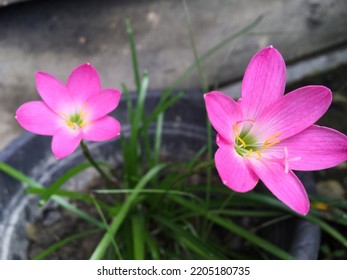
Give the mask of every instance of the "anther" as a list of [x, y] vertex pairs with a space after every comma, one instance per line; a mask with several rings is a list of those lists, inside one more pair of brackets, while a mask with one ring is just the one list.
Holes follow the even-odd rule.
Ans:
[[260, 149], [263, 151], [276, 144], [280, 143], [280, 141], [279, 140], [271, 142], [269, 141], [271, 141], [280, 135], [283, 132], [277, 132], [277, 133], [273, 135], [266, 140], [265, 141], [263, 144], [263, 147]]
[[240, 141], [243, 147], [246, 148], [247, 145], [246, 144], [244, 140], [242, 139], [237, 135], [236, 136], [237, 140]]
[[253, 151], [251, 148], [245, 156], [246, 157], [248, 157]]

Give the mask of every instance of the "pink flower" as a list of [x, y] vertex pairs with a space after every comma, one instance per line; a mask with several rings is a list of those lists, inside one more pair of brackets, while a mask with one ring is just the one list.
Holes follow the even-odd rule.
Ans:
[[74, 69], [68, 78], [66, 85], [53, 76], [47, 73], [41, 72], [36, 72], [36, 81], [37, 89], [43, 101], [34, 101], [26, 103], [19, 107], [16, 113], [16, 118], [22, 127], [31, 132], [37, 134], [49, 136], [53, 136], [52, 145], [52, 150], [54, 154], [58, 159], [63, 158], [71, 154], [78, 146], [82, 139], [93, 141], [102, 141], [112, 139], [120, 134], [120, 124], [115, 118], [106, 115], [117, 107], [121, 95], [120, 91], [113, 89], [101, 89], [101, 82], [97, 71], [91, 64], [83, 64]]
[[321, 86], [308, 86], [297, 89], [284, 96], [286, 70], [284, 60], [278, 51], [271, 46], [257, 53], [250, 62], [245, 73], [242, 84], [242, 97], [236, 102], [225, 94], [216, 91], [205, 94], [205, 99], [209, 120], [218, 133], [217, 138], [218, 149], [215, 155], [215, 162], [219, 175], [226, 186], [238, 192], [246, 192], [252, 190], [260, 179], [276, 197], [295, 211], [304, 215], [309, 212], [309, 200], [304, 187], [292, 170], [318, 170], [332, 167], [339, 164], [347, 159], [347, 137], [343, 134], [330, 128], [313, 125], [326, 111], [332, 102], [332, 93], [328, 88]]

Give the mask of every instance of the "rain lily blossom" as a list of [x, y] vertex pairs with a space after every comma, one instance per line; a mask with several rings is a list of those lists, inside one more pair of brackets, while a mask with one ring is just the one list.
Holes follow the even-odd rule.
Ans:
[[344, 134], [332, 129], [314, 124], [327, 110], [332, 101], [332, 92], [324, 86], [304, 86], [284, 95], [286, 70], [284, 61], [280, 53], [271, 46], [258, 52], [252, 59], [247, 68], [242, 82], [241, 97], [237, 102], [225, 94], [215, 91], [205, 94], [205, 101], [209, 120], [217, 132], [217, 141], [218, 149], [215, 155], [215, 164], [222, 182], [231, 189], [238, 192], [246, 192], [252, 190], [260, 179], [275, 196], [293, 210], [303, 215], [307, 214], [310, 206], [308, 197], [303, 185], [292, 170], [308, 171], [329, 168], [339, 164], [347, 159], [347, 138]]
[[66, 85], [53, 76], [47, 73], [41, 72], [36, 72], [36, 82], [37, 90], [43, 101], [33, 101], [26, 103], [19, 107], [16, 113], [16, 118], [21, 126], [32, 133], [49, 136], [53, 136], [52, 145], [52, 150], [57, 159], [63, 158], [73, 153], [82, 140], [99, 141], [110, 140], [120, 134], [120, 123], [114, 118], [107, 115], [118, 106], [121, 93], [117, 90], [113, 89], [102, 89], [100, 78], [97, 71], [91, 64], [87, 63], [79, 66], [73, 70], [68, 79]]

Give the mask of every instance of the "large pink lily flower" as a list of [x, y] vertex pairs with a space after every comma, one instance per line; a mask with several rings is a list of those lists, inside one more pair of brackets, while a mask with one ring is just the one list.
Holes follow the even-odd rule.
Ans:
[[305, 188], [292, 170], [301, 170], [308, 171], [329, 168], [339, 164], [347, 159], [347, 138], [344, 134], [332, 129], [313, 124], [326, 112], [332, 101], [332, 92], [324, 86], [308, 86], [297, 89], [284, 96], [286, 70], [284, 61], [280, 53], [271, 46], [260, 51], [253, 57], [246, 70], [242, 83], [242, 97], [237, 102], [225, 94], [215, 91], [205, 94], [205, 99], [208, 116], [211, 123], [218, 133], [217, 138], [218, 149], [215, 155], [215, 163], [220, 177], [225, 185], [237, 192], [246, 192], [252, 190], [260, 179], [275, 196], [293, 210], [304, 215], [308, 213], [310, 204]]
[[66, 85], [53, 76], [47, 73], [41, 72], [36, 72], [36, 84], [38, 92], [43, 101], [34, 101], [26, 103], [19, 107], [16, 113], [16, 118], [22, 127], [31, 132], [37, 134], [49, 136], [53, 136], [52, 145], [52, 150], [57, 159], [63, 158], [71, 154], [78, 146], [82, 139], [93, 141], [102, 141], [112, 139], [120, 134], [120, 124], [114, 117], [106, 116], [118, 106], [121, 93], [117, 90], [113, 89], [101, 89], [101, 82], [97, 71], [91, 64], [87, 63], [79, 66], [73, 70], [68, 79]]

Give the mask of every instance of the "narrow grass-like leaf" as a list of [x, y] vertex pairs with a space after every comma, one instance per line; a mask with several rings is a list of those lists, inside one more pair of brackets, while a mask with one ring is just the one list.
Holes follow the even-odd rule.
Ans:
[[125, 20], [126, 29], [128, 34], [128, 38], [131, 51], [131, 56], [133, 71], [134, 78], [136, 86], [137, 92], [139, 93], [141, 85], [140, 73], [138, 63], [136, 46], [133, 31], [131, 22], [127, 17]]
[[[67, 210], [74, 214], [91, 223], [99, 227], [99, 228], [103, 228], [103, 225], [97, 220], [85, 212], [77, 208], [64, 199], [60, 197], [56, 196], [53, 196], [52, 199], [57, 203], [62, 206]], [[1, 170], [5, 172], [9, 175], [25, 184], [26, 184], [33, 188], [38, 188], [45, 189], [42, 185], [26, 176], [24, 174], [3, 162], [0, 162], [0, 170]]]
[[76, 215], [94, 225], [102, 229], [104, 229], [104, 225], [99, 221], [84, 211], [76, 207], [62, 198], [57, 196], [52, 196], [52, 200], [56, 201], [55, 202], [63, 207], [70, 212]]
[[154, 120], [158, 118], [160, 114], [161, 114], [168, 108], [173, 105], [177, 102], [184, 96], [184, 92], [179, 92], [179, 93], [173, 96], [167, 100], [163, 102], [158, 104], [154, 109], [152, 113], [148, 116], [146, 118], [143, 122], [141, 127], [140, 129], [142, 130], [147, 129], [147, 128]]
[[[301, 218], [306, 219], [316, 224], [324, 231], [335, 239], [339, 242], [344, 246], [347, 247], [347, 241], [346, 237], [339, 232], [327, 223], [318, 217], [313, 214], [309, 213], [308, 215], [304, 216], [300, 216]], [[242, 194], [244, 197], [258, 202], [261, 203], [273, 206], [277, 208], [285, 210], [288, 212], [295, 214], [284, 205], [276, 199], [263, 194], [253, 193], [249, 193], [245, 194]]]
[[[110, 216], [114, 212], [114, 208], [108, 205], [102, 201], [96, 199], [87, 194], [85, 194], [81, 192], [80, 192], [61, 189], [55, 191], [54, 195], [72, 199], [80, 200], [90, 204], [94, 204], [95, 199], [101, 207], [105, 210], [109, 212]], [[43, 188], [32, 187], [28, 187], [25, 189], [25, 193], [30, 194], [36, 194], [41, 195], [45, 193], [45, 189]]]
[[[175, 195], [184, 196], [201, 201], [201, 199], [197, 196], [192, 193], [183, 191], [162, 189], [145, 189], [137, 192], [140, 194], [156, 194]], [[111, 190], [95, 190], [96, 193], [105, 194], [117, 194], [132, 193], [136, 191], [133, 189], [113, 189]]]
[[129, 90], [128, 89], [125, 83], [122, 83], [122, 88], [126, 101], [127, 110], [129, 122], [132, 123], [133, 111], [133, 106], [132, 101]]
[[42, 195], [41, 199], [39, 201], [39, 206], [43, 206], [48, 199], [64, 184], [73, 177], [77, 175], [79, 173], [83, 171], [92, 166], [90, 162], [86, 162], [74, 167], [65, 173], [55, 181], [52, 185], [45, 189], [45, 191]]
[[102, 259], [113, 237], [117, 232], [127, 215], [141, 191], [151, 179], [158, 174], [158, 172], [162, 170], [166, 165], [165, 164], [161, 164], [154, 167], [147, 172], [137, 184], [134, 188], [135, 191], [131, 193], [123, 204], [119, 211], [117, 215], [113, 220], [109, 228], [109, 230], [104, 236], [98, 245], [91, 257], [91, 259]]
[[123, 183], [125, 187], [125, 188], [129, 188], [130, 186], [131, 181], [130, 178], [132, 174], [131, 171], [131, 162], [132, 152], [129, 147], [128, 142], [128, 141], [122, 134], [120, 137], [121, 151], [122, 151], [123, 165], [123, 171], [124, 169], [123, 176], [124, 174]]
[[144, 238], [146, 234], [144, 219], [143, 215], [138, 212], [131, 216], [132, 234], [133, 241], [134, 255], [134, 259], [137, 260], [144, 260], [145, 258], [145, 242]]
[[[109, 231], [109, 227], [106, 219], [104, 215], [100, 206], [96, 200], [94, 198], [94, 204], [104, 225], [107, 231]], [[112, 244], [114, 248], [116, 254], [118, 258], [118, 259], [122, 260], [123, 258], [121, 254], [118, 246], [117, 243], [114, 238], [111, 241]]]
[[17, 180], [31, 187], [41, 188], [45, 188], [42, 185], [28, 177], [21, 172], [7, 164], [3, 162], [0, 162], [0, 170], [4, 172]]
[[137, 102], [136, 109], [133, 116], [133, 120], [131, 124], [131, 133], [129, 143], [125, 149], [128, 149], [127, 153], [128, 157], [128, 166], [127, 171], [130, 174], [127, 174], [129, 180], [129, 185], [133, 185], [135, 182], [130, 178], [139, 176], [138, 175], [139, 151], [138, 153], [139, 137], [139, 129], [141, 121], [143, 117], [144, 104], [148, 86], [148, 74], [144, 73], [139, 93]]
[[227, 257], [222, 255], [222, 254], [213, 248], [207, 243], [201, 241], [201, 239], [191, 234], [187, 231], [184, 231], [180, 225], [175, 224], [172, 220], [166, 219], [161, 216], [155, 216], [154, 218], [170, 230], [168, 232], [177, 244], [181, 244], [187, 247], [197, 255], [199, 259], [227, 259]]
[[194, 37], [193, 35], [192, 26], [190, 18], [190, 15], [186, 1], [187, 0], [182, 0], [183, 5], [187, 20], [187, 24], [190, 41], [194, 56], [196, 68], [198, 73], [199, 79], [200, 84], [203, 91], [206, 92], [208, 89], [208, 83], [206, 77], [203, 72], [201, 64], [200, 57], [197, 50]]
[[153, 159], [152, 162], [153, 166], [159, 163], [160, 152], [161, 150], [162, 132], [163, 123], [164, 117], [164, 113], [161, 113], [158, 117], [156, 125], [156, 127], [154, 141]]
[[249, 210], [229, 209], [224, 209], [222, 210], [209, 210], [209, 212], [216, 215], [220, 215], [234, 217], [276, 217], [284, 213], [280, 212], [271, 210]]
[[192, 158], [188, 163], [187, 166], [187, 170], [192, 170], [197, 164], [200, 160], [203, 154], [206, 150], [206, 146], [203, 146]]
[[[254, 27], [258, 25], [263, 18], [265, 16], [261, 15], [248, 25], [237, 32], [227, 37], [223, 40], [217, 44], [201, 55], [199, 59], [199, 63], [201, 63], [226, 46], [233, 41], [246, 34], [250, 32]], [[188, 76], [197, 66], [197, 62], [196, 61], [186, 69], [173, 84], [170, 88], [175, 88], [185, 80]]]
[[189, 201], [176, 196], [170, 196], [171, 199], [181, 205], [193, 211], [197, 214], [205, 217], [214, 223], [220, 226], [225, 228], [247, 240], [253, 244], [271, 253], [275, 256], [281, 259], [294, 259], [290, 254], [260, 237], [247, 230], [227, 219], [221, 217], [217, 215], [211, 213], [201, 205], [197, 205]]
[[306, 219], [317, 225], [324, 231], [339, 242], [340, 243], [346, 248], [347, 248], [347, 238], [342, 234], [327, 223], [321, 219], [313, 215], [309, 214], [308, 215], [304, 217]]
[[160, 258], [160, 254], [159, 247], [155, 239], [151, 236], [150, 232], [147, 231], [147, 235], [146, 233], [145, 238], [146, 244], [149, 250], [150, 255], [152, 260], [159, 260]]

